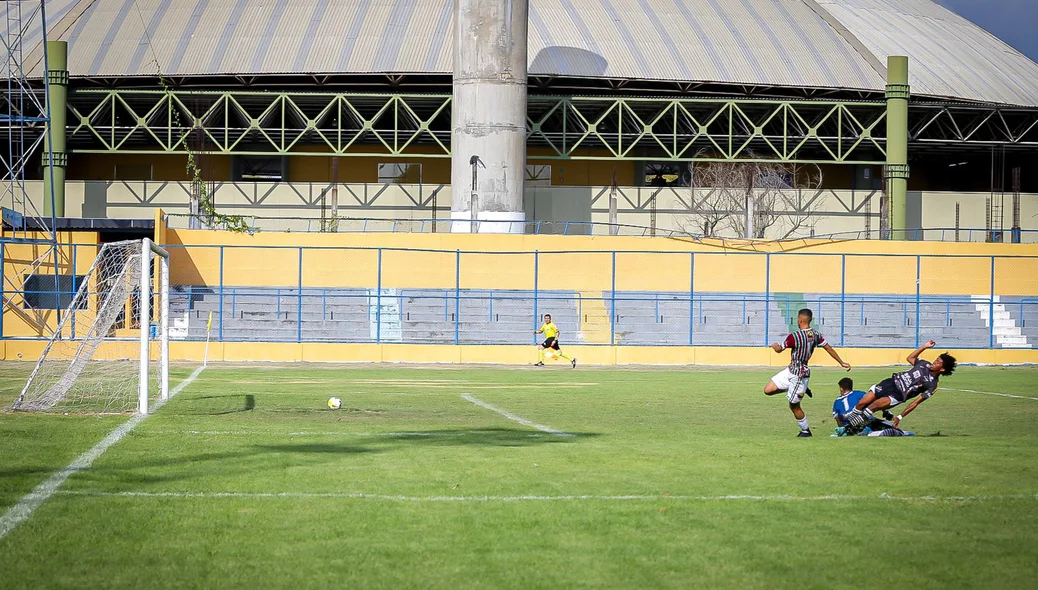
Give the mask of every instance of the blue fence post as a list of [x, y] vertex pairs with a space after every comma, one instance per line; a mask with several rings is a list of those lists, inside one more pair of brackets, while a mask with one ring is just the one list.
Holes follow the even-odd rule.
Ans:
[[917, 254], [917, 266], [916, 291], [915, 338], [915, 347], [918, 348], [920, 344], [921, 296], [921, 256]]
[[376, 305], [376, 343], [381, 344], [381, 303], [382, 281], [382, 259], [383, 251], [380, 247], [377, 252], [377, 282]]
[[224, 322], [223, 314], [224, 308], [224, 246], [220, 245], [219, 248], [219, 306], [220, 304], [218, 331], [218, 340], [222, 342], [224, 338], [223, 334]]
[[460, 267], [461, 255], [460, 250], [456, 250], [456, 274], [455, 297], [455, 343], [457, 346], [460, 342]]
[[298, 273], [297, 296], [297, 342], [302, 342], [302, 331], [303, 283], [303, 247], [298, 247]]
[[[535, 250], [534, 253], [534, 266], [533, 289], [533, 319], [534, 329], [537, 329], [539, 320], [538, 297], [539, 256], [539, 251]], [[537, 338], [536, 333], [532, 338], [535, 344], [537, 339]], [[539, 229], [540, 222], [538, 222], [538, 227]]]
[[616, 252], [615, 249], [612, 253], [611, 293], [610, 334], [610, 345], [615, 345], [615, 334], [616, 312]]
[[993, 349], [995, 341], [994, 332], [994, 315], [995, 279], [995, 273], [996, 259], [992, 255], [990, 265], [990, 285], [989, 308], [989, 348]]
[[765, 254], [766, 259], [765, 300], [764, 312], [765, 312], [764, 345], [769, 345], [770, 323], [770, 253]]
[[[71, 295], [70, 304], [74, 301], [78, 290], [77, 280], [77, 261], [78, 245], [75, 244], [71, 245], [72, 251], [71, 284]], [[75, 334], [76, 328], [75, 319], [76, 315], [74, 309], [71, 313], [70, 324], [71, 322], [71, 338], [75, 339]], [[0, 257], [0, 267], [2, 267], [2, 257]], [[0, 335], [2, 335], [2, 326], [0, 326]]]
[[689, 346], [693, 345], [694, 308], [694, 291], [695, 259], [695, 253], [690, 251], [690, 275], [689, 298]]
[[841, 295], [840, 318], [841, 324], [840, 345], [842, 348], [845, 344], [845, 323], [846, 301], [846, 254], [841, 254]]

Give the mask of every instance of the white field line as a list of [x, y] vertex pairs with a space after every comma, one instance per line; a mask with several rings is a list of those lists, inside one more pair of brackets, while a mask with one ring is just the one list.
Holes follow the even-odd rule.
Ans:
[[[471, 431], [463, 433], [456, 433], [417, 431], [380, 432], [350, 431], [301, 431], [283, 432], [247, 430], [149, 430], [137, 433], [137, 436], [158, 435], [226, 436], [331, 436], [354, 437], [444, 437], [471, 436], [494, 436], [496, 432]], [[527, 436], [532, 437], [540, 437], [544, 434], [530, 432]]]
[[558, 436], [567, 437], [573, 435], [547, 426], [535, 423], [482, 401], [469, 394], [465, 393], [460, 396], [466, 400], [474, 404], [492, 411], [501, 415], [508, 419], [529, 427]]
[[[0, 517], [0, 539], [4, 538], [10, 531], [29, 518], [36, 509], [54, 495], [70, 476], [87, 468], [110, 447], [121, 440], [149, 415], [137, 414], [116, 428], [92, 448], [81, 455], [64, 468], [54, 473]], [[205, 367], [198, 367], [169, 393], [170, 399], [196, 379]], [[169, 400], [158, 400], [153, 406], [154, 411], [160, 408]]]
[[661, 495], [643, 494], [621, 495], [531, 495], [417, 496], [377, 494], [352, 492], [155, 492], [64, 490], [57, 493], [70, 496], [99, 497], [201, 499], [234, 498], [257, 499], [354, 499], [421, 503], [432, 502], [456, 503], [479, 502], [566, 502], [589, 501], [615, 502], [638, 501], [711, 502], [739, 501], [776, 502], [834, 502], [880, 500], [910, 502], [971, 502], [1029, 500], [1038, 500], [1038, 494], [945, 496], [937, 495], [893, 495], [884, 493], [875, 495], [843, 495], [839, 494], [806, 496], [786, 495]]
[[945, 387], [944, 389], [951, 391], [964, 392], [978, 394], [983, 394], [1016, 399], [1026, 399], [1034, 401], [1038, 401], [1038, 397], [1023, 396], [1017, 395], [994, 392], [983, 391], [964, 389], [949, 388]]

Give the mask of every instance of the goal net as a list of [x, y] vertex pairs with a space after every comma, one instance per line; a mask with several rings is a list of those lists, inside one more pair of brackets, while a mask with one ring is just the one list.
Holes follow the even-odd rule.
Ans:
[[147, 413], [149, 403], [167, 396], [168, 386], [168, 254], [149, 240], [108, 243], [101, 246], [92, 265], [80, 282], [69, 306], [61, 312], [60, 320], [12, 409], [27, 411], [91, 412], [106, 413], [132, 411]]

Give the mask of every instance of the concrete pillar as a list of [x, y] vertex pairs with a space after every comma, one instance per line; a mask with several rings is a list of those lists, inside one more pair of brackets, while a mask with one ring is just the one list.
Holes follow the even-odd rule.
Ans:
[[[452, 232], [523, 233], [525, 218], [523, 205], [526, 153], [528, 0], [454, 0], [454, 61], [451, 150], [452, 154]], [[476, 229], [472, 223], [472, 202], [476, 203]]]
[[908, 72], [908, 58], [903, 56], [889, 56], [887, 63], [887, 84], [886, 88], [887, 110], [886, 178], [888, 185], [887, 189], [891, 210], [890, 214], [892, 239], [904, 239], [906, 234], [907, 210], [907, 181], [909, 177], [908, 154], [908, 110], [910, 91]]
[[[67, 68], [67, 41], [47, 41], [47, 72], [49, 88], [50, 131], [49, 140], [45, 137], [43, 156], [44, 202], [44, 214], [49, 217], [52, 213], [50, 194], [53, 180], [54, 205], [53, 216], [58, 217], [65, 217], [65, 186], [67, 162], [66, 144], [67, 96], [69, 75]], [[52, 154], [53, 160], [49, 160], [48, 151]]]

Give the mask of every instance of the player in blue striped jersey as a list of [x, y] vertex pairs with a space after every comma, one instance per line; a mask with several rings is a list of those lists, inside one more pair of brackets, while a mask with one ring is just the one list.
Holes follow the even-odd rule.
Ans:
[[[838, 427], [832, 437], [848, 436], [846, 416], [855, 410], [856, 406], [868, 393], [854, 389], [853, 380], [845, 377], [838, 382], [841, 395], [833, 402], [833, 415]], [[912, 432], [906, 432], [894, 427], [890, 421], [894, 416], [888, 412], [883, 410], [883, 419], [874, 418], [871, 423], [860, 433], [870, 436], [914, 436]]]
[[838, 383], [840, 390], [840, 396], [833, 402], [833, 415], [838, 427], [846, 425], [845, 416], [854, 410], [857, 404], [866, 394], [866, 392], [853, 389], [853, 380], [847, 377], [841, 379]]

